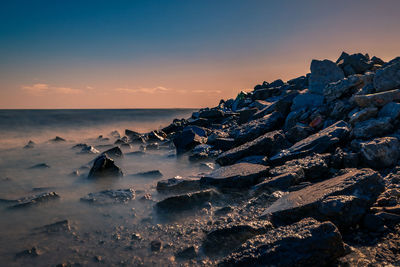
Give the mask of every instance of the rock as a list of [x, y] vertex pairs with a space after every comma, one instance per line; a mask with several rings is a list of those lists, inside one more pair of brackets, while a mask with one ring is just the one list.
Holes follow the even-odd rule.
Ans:
[[161, 142], [165, 140], [165, 138], [166, 134], [161, 131], [152, 131], [144, 136], [149, 142]]
[[153, 178], [159, 178], [163, 176], [161, 172], [158, 170], [150, 170], [152, 171], [141, 172], [134, 174], [130, 175], [136, 177]]
[[182, 132], [174, 137], [173, 141], [176, 148], [177, 154], [181, 154], [190, 150], [196, 146], [197, 145], [202, 144], [207, 142], [207, 138], [199, 135], [192, 129], [187, 129]]
[[236, 145], [236, 142], [234, 138], [216, 138], [214, 143], [214, 147], [223, 151], [224, 151], [228, 150], [232, 148]]
[[286, 82], [290, 85], [292, 85], [294, 90], [302, 90], [308, 87], [308, 81], [307, 77], [303, 76], [300, 76], [300, 77], [292, 79]]
[[175, 255], [176, 258], [185, 260], [189, 260], [197, 257], [197, 250], [193, 245], [182, 250], [177, 252]]
[[128, 189], [106, 190], [94, 193], [90, 193], [86, 196], [81, 198], [80, 200], [85, 202], [89, 202], [94, 204], [103, 205], [121, 203], [127, 203], [127, 202], [135, 199], [136, 198], [136, 194], [134, 189], [130, 188]]
[[355, 123], [352, 133], [355, 138], [361, 138], [368, 139], [372, 137], [379, 136], [383, 135], [392, 131], [393, 127], [391, 123], [391, 118], [389, 117], [382, 117], [384, 118], [371, 119], [364, 121]]
[[257, 112], [258, 112], [258, 109], [254, 108], [252, 109], [244, 109], [237, 111], [239, 114], [239, 124], [242, 124], [248, 122], [249, 119]]
[[400, 145], [398, 139], [394, 137], [384, 137], [380, 138], [377, 138], [370, 141], [361, 143], [361, 154], [363, 159], [367, 164], [373, 168], [379, 169], [394, 166], [397, 162], [399, 158], [400, 154]]
[[116, 165], [115, 166], [114, 160], [108, 157], [108, 154], [103, 154], [101, 155], [95, 159], [92, 167], [88, 175], [88, 178], [94, 179], [106, 177], [118, 177], [123, 176], [123, 173], [120, 168]]
[[228, 206], [224, 207], [223, 207], [215, 211], [215, 215], [217, 216], [221, 216], [231, 213], [234, 209], [232, 207]]
[[204, 176], [200, 179], [200, 183], [206, 185], [211, 185], [223, 188], [238, 188], [249, 187], [257, 183], [258, 183], [259, 179], [268, 175], [269, 168], [265, 166], [256, 164], [244, 163], [240, 163], [229, 166], [220, 168]]
[[349, 122], [354, 125], [355, 123], [367, 120], [374, 117], [378, 114], [378, 109], [375, 107], [368, 107], [356, 112], [350, 114], [352, 115], [349, 115]]
[[205, 110], [200, 112], [199, 115], [200, 118], [212, 119], [223, 118], [224, 116], [224, 112], [220, 110], [216, 109], [211, 109], [209, 110]]
[[263, 107], [250, 118], [250, 120], [253, 120], [261, 118], [275, 111], [279, 112], [284, 115], [288, 114], [292, 105], [293, 101], [293, 99], [300, 93], [296, 92], [295, 92], [288, 93], [290, 94], [275, 97], [266, 99], [269, 101], [263, 101], [263, 102], [265, 106]]
[[375, 214], [366, 214], [364, 217], [363, 222], [363, 226], [367, 229], [371, 231], [376, 232], [383, 230], [384, 224], [385, 224], [383, 218]]
[[335, 262], [337, 259], [345, 254], [345, 245], [342, 240], [341, 235], [335, 225], [330, 222], [325, 222], [321, 223], [311, 218], [307, 218], [292, 225], [281, 227], [268, 231], [266, 234], [260, 235], [250, 239], [234, 252], [220, 262], [219, 266], [327, 266]]
[[365, 107], [373, 105], [374, 106], [381, 107], [387, 104], [396, 100], [400, 100], [400, 89], [394, 89], [396, 90], [392, 90], [373, 94], [363, 95], [356, 95], [354, 96], [354, 100], [357, 104], [357, 105], [361, 107]]
[[182, 178], [178, 176], [176, 177], [165, 180], [162, 180], [158, 182], [157, 181], [157, 186], [156, 188], [158, 192], [167, 194], [172, 193], [180, 193], [192, 191], [198, 191], [202, 189], [202, 187], [200, 184], [200, 180], [196, 180], [182, 179]]
[[110, 135], [115, 138], [120, 138], [121, 137], [120, 133], [116, 130], [115, 130], [111, 132]]
[[16, 258], [31, 257], [36, 257], [42, 254], [41, 251], [40, 251], [35, 247], [30, 248], [32, 249], [28, 249], [20, 252], [16, 254]]
[[144, 156], [146, 153], [143, 151], [134, 151], [132, 152], [127, 153], [124, 155], [129, 156]]
[[92, 146], [85, 146], [87, 147], [83, 147], [81, 151], [78, 153], [83, 154], [96, 154], [100, 153], [99, 151]]
[[41, 163], [34, 165], [28, 168], [31, 169], [43, 169], [50, 168], [50, 166], [46, 163]]
[[400, 116], [400, 103], [391, 102], [382, 107], [382, 108], [379, 112], [379, 117], [389, 117], [393, 120], [395, 120], [399, 118]]
[[151, 251], [153, 252], [157, 252], [161, 250], [162, 246], [162, 244], [160, 240], [153, 240], [152, 242], [151, 240], [150, 247]]
[[283, 118], [282, 114], [278, 112], [274, 112], [268, 115], [267, 115], [262, 118], [255, 120], [249, 122], [245, 124], [243, 124], [239, 127], [234, 129], [231, 133], [231, 137], [235, 138], [236, 142], [242, 143], [249, 142], [266, 133], [276, 129], [282, 122]]
[[268, 158], [266, 156], [260, 155], [254, 155], [252, 156], [248, 156], [241, 159], [236, 162], [237, 163], [250, 163], [255, 164], [268, 165]]
[[315, 94], [309, 93], [298, 94], [293, 100], [293, 103], [291, 107], [292, 111], [304, 108], [312, 108], [320, 106], [323, 104], [324, 98], [322, 95]]
[[343, 52], [341, 56], [339, 58], [337, 62], [338, 66], [342, 68], [346, 76], [348, 76], [354, 74], [362, 74], [366, 71], [371, 69], [372, 68], [374, 63], [370, 61], [369, 57], [364, 55], [360, 53], [350, 55], [344, 52]]
[[199, 126], [191, 125], [190, 126], [186, 126], [183, 130], [183, 131], [190, 130], [191, 130], [196, 134], [202, 137], [207, 137], [207, 132], [205, 128]]
[[47, 192], [28, 197], [22, 198], [17, 200], [17, 204], [14, 205], [9, 208], [21, 208], [28, 207], [42, 203], [47, 202], [51, 200], [59, 199], [60, 197], [57, 193], [53, 192]]
[[131, 139], [131, 140], [133, 139], [137, 139], [141, 137], [143, 135], [139, 133], [138, 132], [127, 129], [125, 131], [125, 135]]
[[[263, 217], [269, 217], [275, 223], [281, 223], [285, 224], [292, 223], [306, 217], [311, 217], [321, 220], [330, 220], [335, 223], [343, 225], [343, 218], [348, 224], [356, 222], [349, 220], [358, 216], [353, 215], [354, 209], [350, 207], [360, 207], [358, 197], [368, 205], [373, 204], [378, 196], [384, 189], [381, 176], [376, 172], [370, 169], [346, 169], [346, 173], [324, 181], [312, 185], [297, 191], [291, 192], [279, 199], [264, 211]], [[330, 213], [324, 210], [324, 200], [326, 205], [332, 205], [330, 196], [353, 196], [358, 198], [353, 198], [344, 199], [343, 203], [337, 208], [340, 210], [333, 216], [329, 216]], [[337, 216], [338, 212], [341, 212], [341, 216]], [[332, 212], [335, 210], [329, 210]]]
[[212, 189], [200, 191], [169, 197], [163, 200], [156, 203], [155, 207], [160, 216], [167, 216], [171, 214], [185, 211], [189, 211], [198, 209], [208, 202], [212, 201], [218, 198], [219, 194], [218, 192]]
[[362, 79], [361, 79], [360, 75], [352, 75], [347, 78], [331, 83], [326, 86], [323, 91], [324, 96], [327, 102], [330, 102], [335, 100], [348, 93], [350, 89], [355, 87], [363, 83]]
[[50, 140], [52, 142], [65, 142], [66, 140], [64, 138], [57, 136], [55, 138]]
[[294, 143], [296, 143], [306, 138], [314, 132], [313, 128], [305, 124], [300, 123], [296, 123], [296, 125], [289, 129], [285, 134], [285, 135], [289, 142]]
[[311, 70], [311, 74], [309, 78], [309, 89], [310, 93], [313, 93], [322, 95], [325, 87], [327, 85], [330, 83], [335, 82], [344, 78], [344, 74], [341, 68], [340, 68], [333, 62], [329, 60], [312, 60], [310, 70]]
[[109, 157], [113, 159], [119, 158], [123, 157], [123, 153], [121, 149], [120, 148], [116, 146], [117, 147], [114, 147], [110, 149], [109, 149], [102, 153], [103, 156], [105, 154]]
[[308, 117], [309, 115], [309, 113], [306, 108], [302, 108], [304, 109], [295, 110], [289, 113], [287, 117], [286, 118], [283, 128], [286, 132], [287, 131], [293, 127], [298, 123], [299, 123], [302, 118], [304, 117]]
[[41, 227], [35, 228], [35, 230], [41, 233], [48, 233], [48, 234], [64, 232], [69, 232], [71, 231], [71, 227], [68, 220], [63, 220], [51, 224], [45, 225]]
[[26, 149], [34, 148], [35, 144], [32, 140], [28, 140], [30, 141], [23, 147]]
[[298, 142], [289, 148], [283, 150], [277, 154], [270, 158], [270, 161], [275, 163], [282, 162], [292, 159], [297, 158], [313, 153], [323, 153], [329, 149], [337, 145], [341, 141], [345, 139], [348, 135], [350, 131], [349, 127], [347, 123], [343, 121], [339, 121], [334, 124]]
[[255, 192], [260, 193], [265, 191], [270, 192], [277, 190], [286, 190], [291, 186], [296, 185], [301, 182], [304, 178], [304, 171], [300, 167], [299, 171], [295, 172], [287, 172], [283, 174], [274, 177], [270, 177], [266, 179], [262, 182], [254, 186], [253, 188]]
[[374, 80], [374, 87], [376, 88], [377, 92], [381, 92], [386, 91], [400, 87], [400, 57], [397, 57], [386, 64], [380, 69], [376, 71], [375, 77]]

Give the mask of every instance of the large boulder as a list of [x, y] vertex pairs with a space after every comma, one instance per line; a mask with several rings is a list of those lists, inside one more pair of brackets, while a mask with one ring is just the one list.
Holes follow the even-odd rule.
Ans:
[[[357, 212], [357, 214], [353, 214], [354, 210], [354, 206], [361, 208], [365, 213], [367, 207], [360, 204], [359, 199], [363, 199], [362, 203], [373, 204], [379, 195], [384, 189], [383, 181], [380, 174], [370, 169], [346, 169], [346, 173], [290, 193], [279, 199], [264, 211], [263, 217], [269, 217], [274, 223], [281, 224], [289, 224], [306, 217], [312, 217], [321, 220], [330, 220], [335, 223], [348, 226], [357, 223], [357, 219], [361, 219], [361, 215]], [[354, 196], [354, 198], [345, 198], [334, 200], [339, 204], [336, 210], [332, 210], [329, 205], [333, 203], [332, 196]], [[342, 218], [349, 218], [348, 221], [343, 221]]]
[[330, 83], [335, 82], [344, 78], [345, 77], [342, 69], [338, 67], [335, 63], [329, 60], [312, 60], [310, 70], [311, 70], [311, 74], [309, 78], [309, 92], [322, 95], [325, 87]]
[[174, 193], [185, 193], [191, 191], [199, 191], [202, 187], [200, 183], [200, 180], [184, 179], [180, 177], [176, 177], [165, 180], [162, 180], [158, 182], [157, 183], [156, 190], [161, 193], [167, 194]]
[[113, 159], [109, 158], [107, 154], [103, 154], [101, 155], [95, 159], [92, 167], [88, 175], [88, 178], [94, 178], [92, 179], [107, 177], [118, 177], [123, 176], [123, 172], [121, 170], [115, 163]]
[[187, 128], [179, 134], [178, 134], [174, 137], [173, 142], [176, 148], [177, 154], [181, 154], [186, 152], [192, 149], [197, 145], [202, 144], [207, 142], [207, 138], [199, 135], [195, 129], [189, 128]]
[[271, 158], [270, 159], [271, 162], [283, 162], [292, 159], [297, 158], [313, 153], [324, 153], [324, 152], [338, 144], [339, 142], [347, 137], [350, 131], [349, 127], [347, 123], [343, 121], [339, 121], [334, 124], [324, 129], [319, 132], [308, 137], [298, 142], [289, 148], [283, 150]]
[[300, 94], [295, 97], [294, 97], [292, 106], [291, 107], [291, 111], [296, 110], [304, 108], [312, 108], [320, 106], [323, 104], [324, 98], [323, 96], [317, 94], [305, 93], [304, 94]]
[[374, 80], [374, 85], [377, 91], [380, 92], [389, 90], [394, 89], [400, 87], [400, 57], [398, 57], [384, 65], [384, 67], [378, 70], [376, 73]]
[[372, 137], [379, 136], [381, 136], [385, 134], [390, 132], [393, 128], [390, 117], [384, 117], [382, 118], [371, 119], [364, 121], [355, 123], [353, 130], [353, 136], [356, 138], [368, 139]]
[[351, 75], [349, 77], [329, 84], [324, 88], [323, 93], [327, 102], [330, 102], [335, 100], [339, 98], [343, 95], [349, 92], [350, 89], [361, 84], [363, 82], [360, 76], [361, 75]]
[[383, 137], [381, 138], [377, 138], [367, 142], [363, 142], [360, 144], [361, 148], [361, 154], [365, 162], [370, 166], [374, 168], [385, 168], [393, 166], [397, 163], [400, 155], [400, 145], [398, 139], [394, 137]]
[[395, 89], [389, 91], [381, 92], [373, 94], [363, 95], [356, 95], [354, 96], [354, 100], [358, 106], [362, 107], [373, 106], [381, 107], [391, 102], [398, 100], [400, 100], [400, 89]]
[[358, 111], [350, 113], [349, 116], [349, 122], [352, 124], [354, 124], [358, 122], [364, 121], [376, 116], [378, 113], [378, 109], [375, 107], [368, 107]]
[[294, 266], [328, 266], [335, 262], [337, 259], [345, 254], [345, 247], [340, 233], [335, 225], [330, 222], [319, 222], [310, 218], [308, 218], [289, 226], [280, 227], [269, 231], [266, 234], [260, 235], [250, 239], [230, 255], [221, 261], [219, 266]]
[[206, 185], [211, 185], [223, 188], [238, 188], [249, 187], [259, 182], [260, 178], [267, 176], [269, 168], [263, 165], [247, 163], [238, 163], [233, 165], [225, 167], [222, 167], [204, 176], [200, 179], [200, 183]]
[[391, 102], [382, 107], [382, 108], [379, 112], [379, 117], [389, 117], [393, 119], [391, 120], [395, 120], [399, 118], [400, 116], [400, 103]]
[[364, 55], [360, 53], [358, 53], [350, 55], [344, 52], [343, 51], [341, 55], [339, 58], [336, 63], [338, 64], [338, 66], [342, 68], [346, 76], [348, 76], [354, 74], [362, 74], [368, 70], [372, 68], [374, 63], [370, 60], [368, 55]]
[[261, 136], [252, 141], [246, 143], [238, 147], [229, 150], [220, 155], [216, 160], [219, 164], [223, 166], [232, 164], [236, 162], [240, 159], [248, 156], [255, 155], [269, 155], [277, 153], [281, 149], [289, 146], [282, 131], [272, 131]]

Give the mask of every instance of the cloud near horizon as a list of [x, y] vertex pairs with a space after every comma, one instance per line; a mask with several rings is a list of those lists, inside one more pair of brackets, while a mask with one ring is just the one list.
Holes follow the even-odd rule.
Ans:
[[143, 93], [152, 94], [164, 92], [171, 91], [170, 89], [160, 86], [152, 88], [140, 88], [136, 89], [128, 88], [115, 88], [114, 90], [119, 92], [130, 93]]
[[49, 84], [41, 83], [37, 83], [32, 85], [27, 85], [21, 86], [21, 89], [28, 92], [35, 94], [50, 93], [69, 94], [79, 94], [83, 93], [83, 90], [71, 88], [69, 87], [64, 87], [50, 86]]

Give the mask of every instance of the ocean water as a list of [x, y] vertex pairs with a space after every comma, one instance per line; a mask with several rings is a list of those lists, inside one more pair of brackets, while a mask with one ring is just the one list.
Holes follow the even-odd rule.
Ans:
[[[190, 178], [202, 172], [200, 164], [189, 162], [187, 158], [177, 158], [174, 149], [163, 149], [155, 151], [148, 151], [143, 156], [126, 156], [116, 161], [126, 175], [122, 178], [91, 180], [86, 178], [92, 161], [98, 155], [92, 154], [79, 154], [79, 150], [71, 149], [75, 144], [84, 143], [97, 147], [100, 152], [105, 151], [117, 139], [109, 134], [117, 129], [122, 135], [125, 129], [129, 129], [144, 133], [167, 125], [175, 118], [188, 118], [194, 110], [179, 109], [175, 110], [0, 110], [0, 199], [13, 200], [38, 194], [44, 192], [55, 192], [61, 196], [59, 200], [19, 209], [10, 209], [10, 203], [0, 200], [0, 266], [49, 266], [65, 262], [77, 262], [87, 265], [96, 264], [91, 260], [96, 254], [107, 255], [109, 262], [118, 262], [118, 257], [149, 257], [146, 249], [129, 252], [128, 256], [124, 255], [125, 250], [119, 253], [111, 253], [116, 246], [114, 237], [121, 229], [139, 229], [144, 239], [148, 233], [140, 228], [144, 221], [149, 220], [158, 225], [151, 213], [154, 202], [164, 197], [157, 194], [155, 187], [158, 180], [179, 176]], [[89, 193], [109, 189], [125, 189], [133, 188], [137, 191], [136, 200], [123, 205], [95, 206], [79, 200]], [[72, 227], [71, 233], [64, 235], [57, 234], [51, 235], [38, 232], [38, 227], [68, 219]], [[163, 174], [163, 178], [134, 177], [129, 175], [157, 169]], [[42, 254], [38, 257], [16, 257], [16, 254], [32, 247], [38, 248]], [[22, 148], [30, 139], [37, 144], [31, 149]], [[51, 167], [34, 169], [30, 167], [44, 162]], [[124, 153], [139, 151], [139, 146], [123, 149]], [[64, 138], [66, 142], [48, 142], [56, 136]], [[105, 141], [97, 139], [100, 134], [110, 139]], [[151, 195], [152, 200], [140, 200], [146, 195]], [[79, 170], [80, 176], [70, 175], [75, 170]]]

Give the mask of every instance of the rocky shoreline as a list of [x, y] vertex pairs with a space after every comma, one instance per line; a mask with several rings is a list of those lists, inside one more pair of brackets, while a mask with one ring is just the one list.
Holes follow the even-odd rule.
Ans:
[[[313, 60], [310, 67], [311, 73], [285, 82], [281, 80], [259, 84], [250, 92], [240, 92], [235, 99], [221, 100], [217, 107], [201, 109], [188, 119], [176, 119], [167, 127], [144, 134], [127, 129], [124, 136], [115, 133], [115, 147], [103, 152], [92, 161], [89, 173], [83, 175], [90, 179], [110, 179], [126, 175], [117, 162], [124, 154], [121, 148], [139, 144], [142, 150], [134, 152], [137, 157], [146, 151], [175, 148], [178, 157], [187, 158], [190, 162], [203, 163], [207, 172], [200, 174], [198, 178], [178, 177], [157, 181], [156, 190], [162, 197], [155, 202], [150, 195], [143, 195], [140, 199], [151, 214], [135, 235], [125, 229], [120, 234], [125, 245], [131, 246], [130, 254], [134, 255], [136, 249], [148, 248], [157, 260], [153, 261], [137, 258], [125, 264], [142, 265], [297, 266], [377, 266], [400, 265], [400, 130], [400, 56], [388, 62], [362, 54], [348, 54], [343, 52], [336, 62], [328, 60]], [[135, 189], [128, 189], [98, 191], [82, 197], [82, 201], [98, 205], [124, 203], [137, 199]], [[60, 197], [53, 192], [13, 201], [13, 208], [29, 206]], [[153, 178], [163, 175], [157, 170], [132, 175]], [[100, 153], [95, 148], [81, 144], [82, 153]], [[29, 142], [26, 148], [31, 149], [36, 144]], [[63, 138], [55, 138], [52, 142], [62, 142]]]

